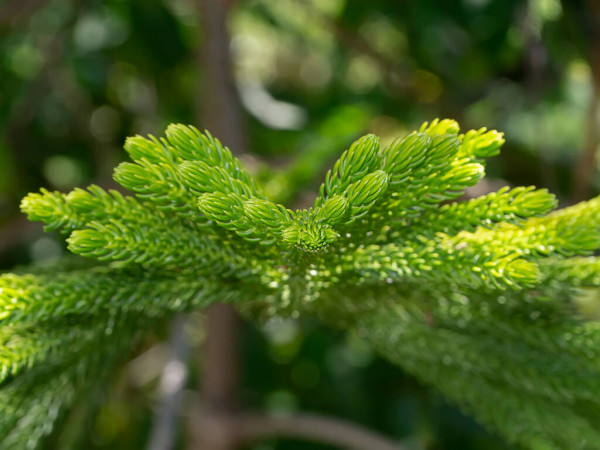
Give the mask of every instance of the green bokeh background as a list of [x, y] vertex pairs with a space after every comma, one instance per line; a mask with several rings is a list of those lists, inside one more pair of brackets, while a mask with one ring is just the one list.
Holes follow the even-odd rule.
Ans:
[[[583, 149], [593, 85], [592, 54], [595, 43], [590, 17], [593, 2], [548, 0], [349, 1], [339, 0], [242, 0], [230, 2], [229, 23], [233, 69], [251, 152], [243, 158], [278, 197], [298, 206], [312, 197], [325, 170], [318, 162], [335, 158], [354, 138], [369, 131], [380, 135], [384, 143], [437, 116], [458, 119], [463, 129], [486, 127], [505, 131], [507, 140], [502, 155], [489, 162], [487, 182], [473, 191], [474, 195], [506, 185], [534, 185], [551, 189], [565, 205], [572, 200], [572, 171]], [[203, 82], [203, 69], [196, 61], [203, 35], [196, 0], [132, 0], [25, 2], [36, 6], [8, 16], [11, 0], [0, 3], [0, 265], [5, 271], [18, 264], [49, 262], [66, 253], [59, 235], [42, 235], [40, 226], [26, 224], [17, 207], [22, 196], [41, 187], [63, 190], [93, 182], [110, 188], [112, 167], [125, 157], [122, 147], [126, 135], [160, 133], [172, 122], [197, 124], [198, 88]], [[511, 449], [443, 400], [440, 395], [380, 358], [354, 337], [327, 329], [312, 319], [285, 319], [256, 326], [243, 324], [242, 398], [247, 407], [284, 415], [304, 411], [346, 418], [401, 442], [413, 449]], [[136, 353], [137, 358], [115, 375], [113, 384], [95, 399], [102, 405], [93, 423], [67, 422], [64, 434], [55, 436], [49, 448], [59, 448], [76, 428], [85, 427], [85, 449], [142, 449], [149, 434], [167, 330], [157, 330]], [[325, 445], [280, 439], [263, 441], [247, 448], [255, 450], [327, 449]], [[181, 419], [180, 448], [186, 445], [186, 407], [194, 400], [199, 363], [195, 357]], [[268, 166], [283, 167], [300, 158], [286, 179], [278, 178]], [[196, 343], [202, 340], [201, 325], [191, 332]], [[291, 195], [294, 184], [304, 186], [300, 195]]]

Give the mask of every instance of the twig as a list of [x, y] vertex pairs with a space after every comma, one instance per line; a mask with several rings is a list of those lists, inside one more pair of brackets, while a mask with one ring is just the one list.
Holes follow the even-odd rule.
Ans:
[[270, 437], [278, 437], [285, 436], [325, 443], [351, 450], [403, 450], [401, 445], [361, 427], [345, 421], [317, 415], [305, 414], [289, 417], [272, 417], [263, 415], [253, 414], [241, 416], [236, 423], [236, 433], [240, 443], [248, 443]]
[[161, 376], [160, 389], [161, 397], [160, 402], [147, 448], [149, 450], [170, 450], [174, 448], [176, 440], [177, 417], [181, 402], [182, 392], [186, 384], [188, 373], [186, 362], [189, 351], [189, 347], [185, 329], [186, 320], [183, 314], [177, 314], [172, 323], [170, 345], [170, 356]]

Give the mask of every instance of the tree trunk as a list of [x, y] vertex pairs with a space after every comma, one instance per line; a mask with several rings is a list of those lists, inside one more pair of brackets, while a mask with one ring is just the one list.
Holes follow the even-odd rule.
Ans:
[[[231, 450], [235, 448], [235, 415], [238, 409], [238, 377], [239, 369], [238, 346], [238, 336], [239, 320], [233, 306], [222, 304], [215, 304], [208, 309], [206, 320], [207, 337], [204, 346], [201, 379], [201, 405], [192, 418], [192, 443], [190, 448], [201, 450]], [[227, 5], [224, 0], [197, 0], [201, 29], [203, 34], [198, 56], [198, 72], [204, 78], [198, 85], [196, 101], [196, 112], [199, 122], [237, 155], [246, 152], [246, 139], [242, 119], [242, 114], [231, 68], [230, 49], [230, 41], [227, 29]]]

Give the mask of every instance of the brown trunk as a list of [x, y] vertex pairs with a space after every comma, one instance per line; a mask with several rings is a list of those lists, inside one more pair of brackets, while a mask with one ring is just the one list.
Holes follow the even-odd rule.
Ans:
[[198, 85], [196, 104], [196, 113], [202, 126], [226, 145], [237, 155], [248, 152], [240, 105], [231, 68], [230, 41], [227, 29], [227, 3], [223, 0], [196, 0], [199, 8], [202, 37], [198, 58], [198, 71], [203, 78], [203, 82]]
[[583, 150], [578, 162], [574, 168], [573, 177], [573, 197], [574, 203], [585, 200], [591, 196], [593, 176], [595, 172], [596, 162], [596, 155], [599, 142], [598, 121], [598, 115], [600, 104], [600, 86], [594, 82], [592, 94], [590, 100], [586, 124], [586, 133]]
[[191, 429], [192, 444], [189, 448], [200, 450], [230, 450], [236, 448], [235, 442], [236, 438], [235, 421], [238, 408], [238, 374], [239, 370], [238, 357], [238, 318], [232, 307], [224, 304], [215, 304], [209, 308], [206, 321], [206, 329], [207, 335], [203, 350], [202, 385], [202, 396], [200, 408], [192, 418]]
[[[207, 337], [204, 345], [201, 381], [201, 405], [192, 417], [191, 424], [191, 448], [201, 450], [231, 450], [237, 447], [234, 442], [235, 415], [238, 408], [238, 374], [239, 370], [238, 347], [238, 318], [235, 311], [230, 305], [216, 304], [208, 308], [206, 320]], [[230, 49], [230, 41], [227, 29], [227, 3], [223, 0], [196, 0], [200, 17], [200, 25], [203, 36], [198, 56], [198, 72], [204, 78], [198, 87], [196, 102], [196, 112], [199, 123], [238, 155], [246, 152], [245, 132], [242, 121], [242, 115], [231, 69]]]
[[586, 124], [585, 140], [583, 147], [583, 151], [573, 171], [573, 198], [574, 202], [585, 200], [591, 195], [593, 178], [596, 167], [596, 155], [600, 139], [598, 117], [600, 106], [600, 3], [596, 0], [590, 0], [586, 3], [589, 15], [589, 31], [591, 35], [590, 50], [590, 57], [589, 61], [592, 75], [592, 93], [590, 100]]

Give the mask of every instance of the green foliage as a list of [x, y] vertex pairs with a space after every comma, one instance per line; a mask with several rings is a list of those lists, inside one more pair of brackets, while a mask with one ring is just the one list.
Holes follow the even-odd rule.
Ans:
[[[298, 313], [315, 314], [333, 326], [354, 330], [385, 357], [434, 386], [476, 418], [511, 441], [533, 449], [600, 448], [600, 432], [595, 425], [600, 418], [600, 325], [577, 309], [581, 296], [599, 288], [600, 262], [591, 254], [600, 248], [600, 198], [555, 212], [556, 199], [545, 190], [501, 188], [498, 192], [460, 202], [450, 203], [485, 176], [484, 158], [497, 154], [504, 141], [500, 133], [483, 129], [461, 134], [456, 121], [437, 119], [382, 149], [373, 134], [358, 139], [329, 170], [312, 209], [293, 211], [269, 199], [232, 154], [211, 136], [182, 125], [170, 125], [164, 139], [129, 138], [125, 147], [133, 161], [119, 164], [114, 179], [136, 195], [128, 196], [94, 186], [64, 194], [43, 190], [24, 199], [21, 207], [31, 220], [44, 221], [48, 230], [62, 230], [73, 253], [100, 261], [96, 267], [49, 269], [22, 275], [6, 274], [0, 277], [1, 403], [0, 426], [3, 448], [34, 448], [75, 400], [98, 382], [97, 368], [125, 353], [143, 332], [175, 311], [204, 307], [215, 301], [230, 301], [254, 319]], [[41, 414], [54, 404], [51, 415]]]

